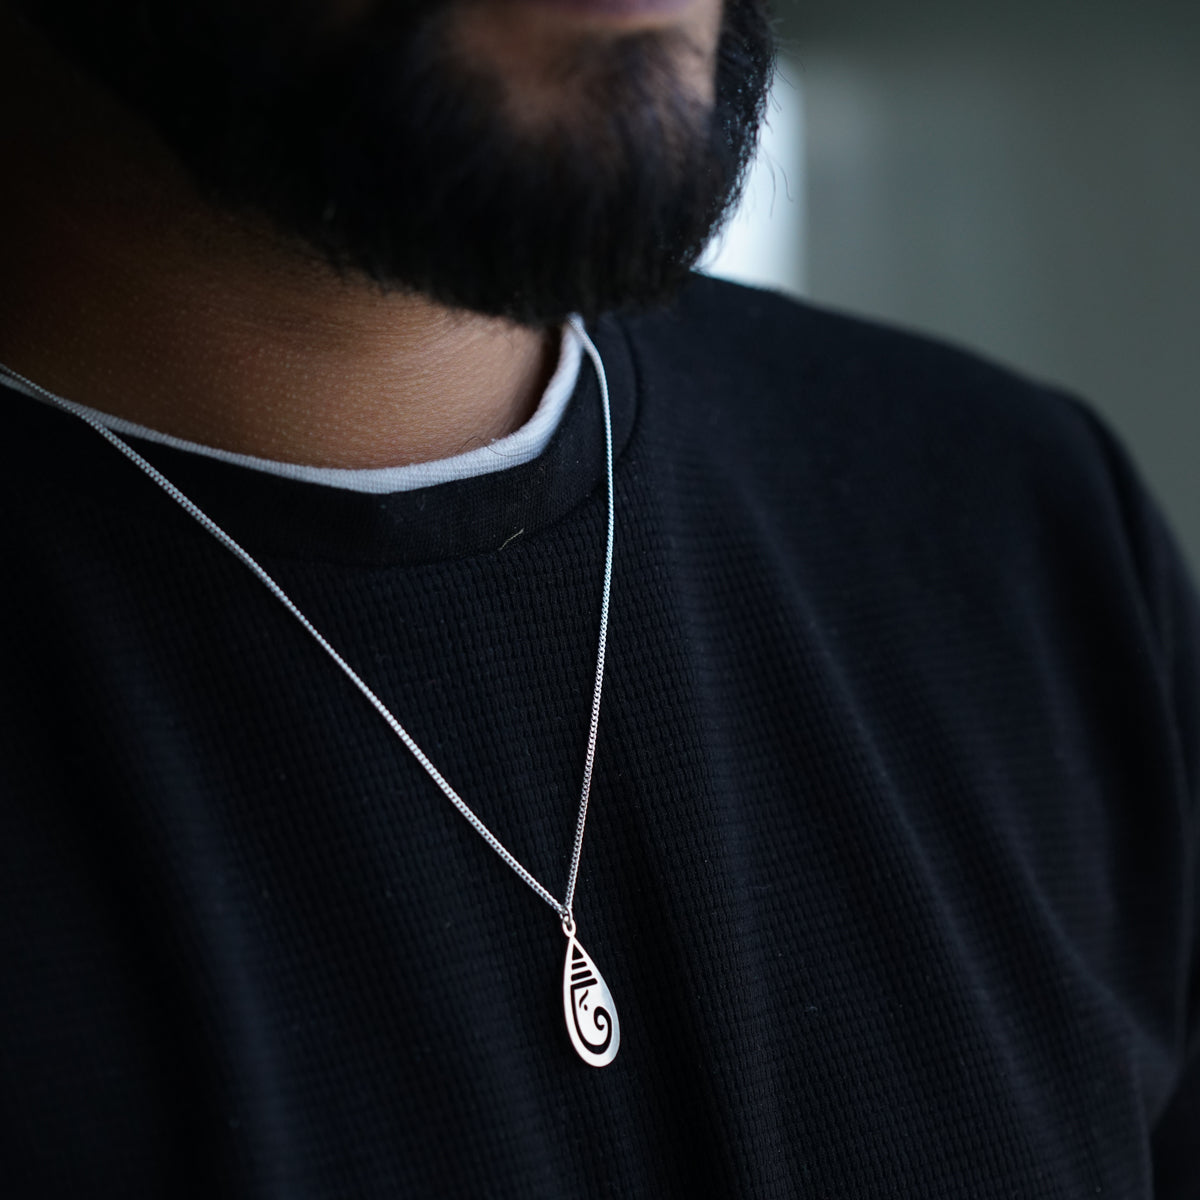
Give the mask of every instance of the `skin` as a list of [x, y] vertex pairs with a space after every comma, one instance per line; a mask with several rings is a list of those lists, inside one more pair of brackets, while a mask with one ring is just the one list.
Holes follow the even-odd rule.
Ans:
[[[383, 294], [366, 279], [340, 277], [304, 250], [204, 205], [167, 151], [137, 118], [77, 72], [0, 6], [0, 43], [8, 49], [0, 84], [0, 118], [7, 175], [0, 202], [0, 361], [67, 398], [191, 441], [280, 461], [350, 469], [397, 465], [454, 455], [510, 433], [529, 418], [556, 362], [558, 335], [436, 305], [421, 296]], [[652, 13], [608, 15], [544, 0], [475, 0], [462, 9], [460, 45], [503, 77], [514, 119], [534, 124], [569, 101], [551, 67], [564, 38], [619, 36], [626, 29], [664, 28], [681, 33], [680, 76], [699, 98], [710, 100], [722, 0], [679, 0]]]

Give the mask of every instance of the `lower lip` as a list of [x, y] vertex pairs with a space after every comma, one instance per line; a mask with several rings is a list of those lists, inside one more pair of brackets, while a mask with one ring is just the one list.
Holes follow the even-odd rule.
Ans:
[[663, 19], [673, 17], [690, 7], [694, 0], [521, 0], [533, 6], [600, 20], [627, 21]]

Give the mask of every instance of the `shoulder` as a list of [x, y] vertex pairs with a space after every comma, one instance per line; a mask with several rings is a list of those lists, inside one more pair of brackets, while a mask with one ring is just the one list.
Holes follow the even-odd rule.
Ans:
[[627, 326], [647, 379], [670, 405], [672, 418], [723, 410], [749, 433], [769, 430], [773, 439], [788, 432], [803, 440], [854, 438], [864, 454], [886, 445], [894, 462], [916, 444], [974, 443], [992, 455], [1004, 447], [1049, 448], [1074, 441], [1095, 452], [1095, 421], [1076, 401], [971, 352], [916, 333], [828, 310], [766, 291], [695, 276], [672, 309], [635, 318]]
[[[945, 627], [956, 604], [994, 610], [998, 622], [1078, 647], [1088, 661], [1113, 663], [1118, 640], [1132, 658], [1153, 659], [1193, 728], [1200, 723], [1200, 622], [1189, 574], [1152, 497], [1121, 445], [1085, 402], [964, 350], [910, 332], [820, 309], [770, 293], [696, 277], [672, 309], [626, 321], [644, 399], [639, 419], [643, 441], [659, 461], [670, 463], [684, 512], [704, 511], [706, 525], [739, 522], [746, 535], [771, 544], [784, 564], [799, 564], [806, 580], [890, 612], [911, 592], [907, 624]], [[694, 497], [703, 489], [722, 497], [707, 510]], [[1188, 768], [1196, 787], [1200, 756]]]
[[904, 524], [933, 522], [943, 539], [969, 524], [971, 541], [999, 544], [1045, 537], [1055, 522], [1139, 535], [1151, 505], [1121, 446], [1084, 402], [965, 350], [910, 332], [818, 308], [768, 292], [696, 277], [672, 309], [626, 322], [645, 402], [641, 419], [647, 435], [708, 463], [715, 473], [744, 477], [746, 485], [783, 501], [800, 496], [838, 506], [839, 518], [894, 534]]

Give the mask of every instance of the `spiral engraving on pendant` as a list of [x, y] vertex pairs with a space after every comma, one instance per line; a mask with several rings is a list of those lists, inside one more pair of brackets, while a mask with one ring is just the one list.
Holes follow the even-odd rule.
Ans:
[[594, 1066], [604, 1066], [614, 1060], [619, 1046], [620, 1029], [611, 993], [592, 960], [572, 936], [569, 941], [564, 970], [564, 1006], [569, 1035], [576, 1050], [585, 1061]]
[[[592, 997], [598, 980], [593, 973], [585, 968], [577, 978], [573, 976], [571, 987], [573, 1020], [580, 1038], [589, 1049], [597, 1054], [601, 1054], [607, 1049], [612, 1037], [611, 1017], [606, 1009], [597, 1004], [589, 1008], [588, 999]], [[599, 1032], [600, 1040], [595, 1040], [586, 1025]], [[582, 1014], [588, 1014], [585, 1020]]]

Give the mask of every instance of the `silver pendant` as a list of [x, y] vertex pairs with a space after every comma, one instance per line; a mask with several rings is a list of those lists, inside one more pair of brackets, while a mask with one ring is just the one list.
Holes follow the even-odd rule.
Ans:
[[563, 922], [568, 941], [563, 974], [563, 1005], [568, 1034], [576, 1051], [585, 1062], [596, 1067], [606, 1066], [615, 1059], [620, 1044], [620, 1025], [611, 993], [594, 963], [576, 940], [573, 920], [569, 927]]

